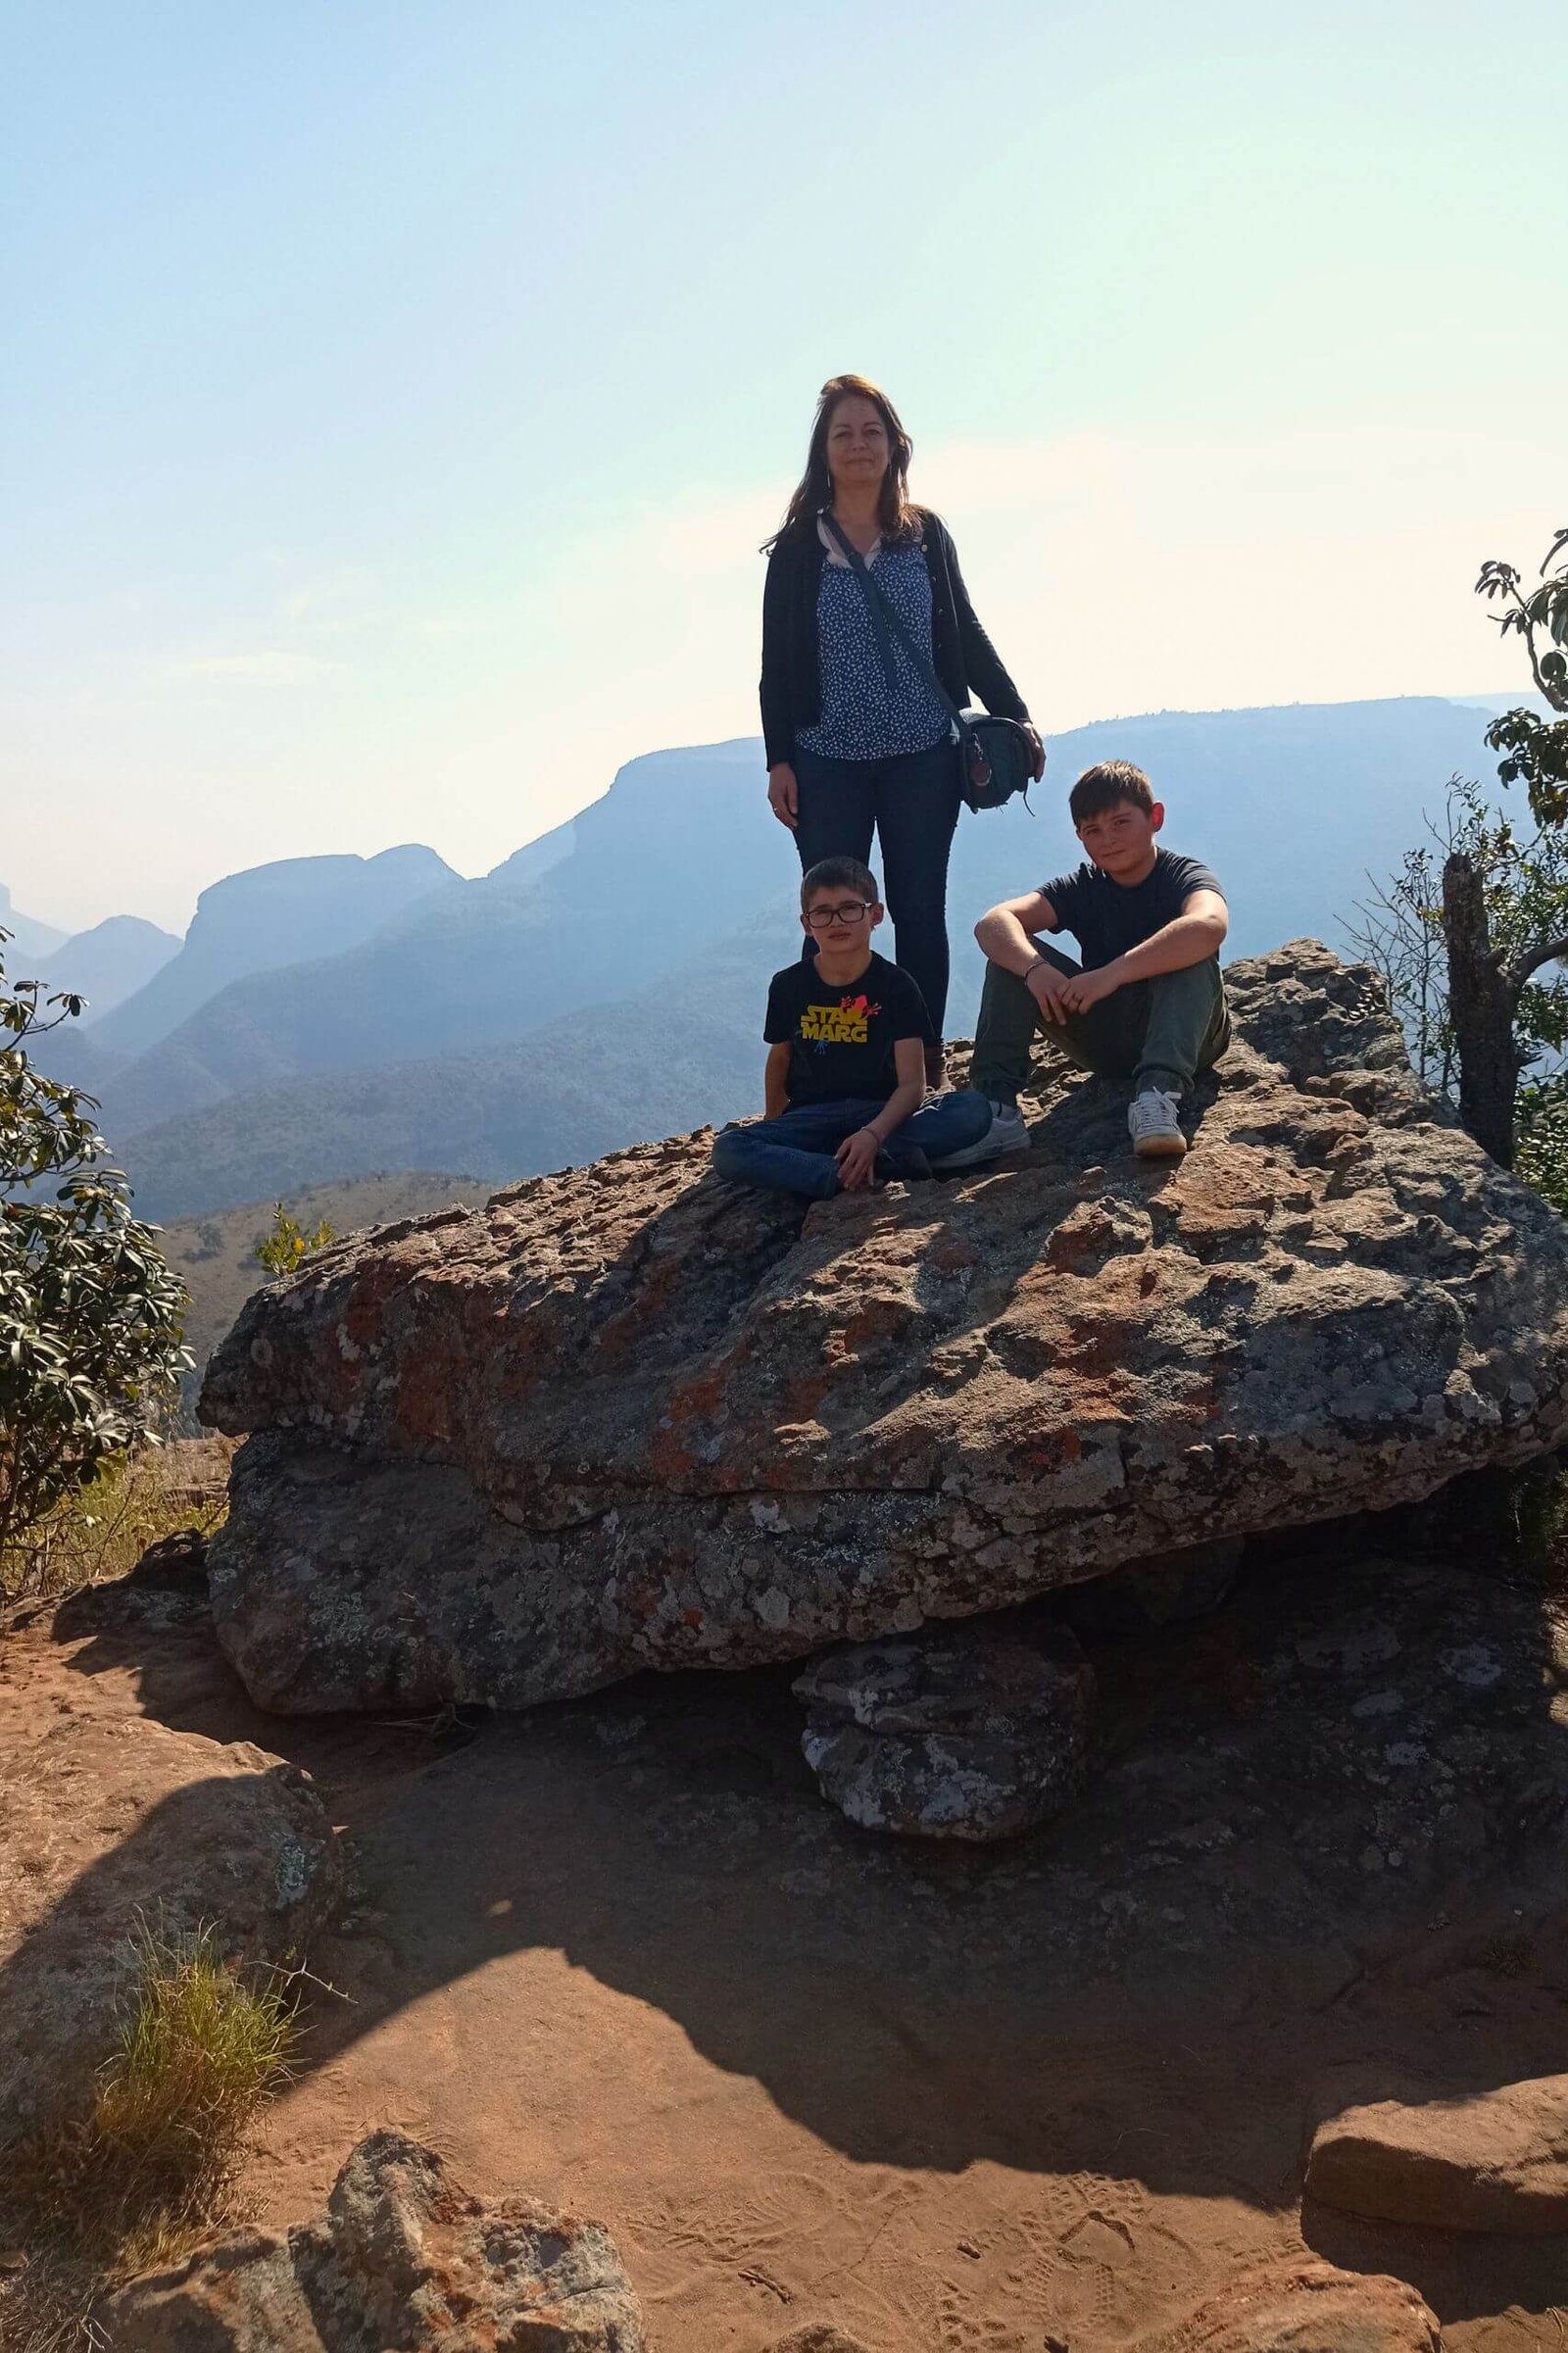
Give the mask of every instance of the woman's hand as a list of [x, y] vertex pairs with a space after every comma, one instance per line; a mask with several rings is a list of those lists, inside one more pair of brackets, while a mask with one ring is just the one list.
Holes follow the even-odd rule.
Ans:
[[798, 784], [793, 766], [787, 762], [779, 762], [769, 768], [767, 793], [770, 807], [780, 822], [792, 831], [796, 829], [798, 820]]
[[1022, 723], [1026, 737], [1031, 747], [1033, 756], [1033, 778], [1038, 781], [1043, 774], [1046, 761], [1046, 753], [1043, 741], [1038, 731], [1031, 722], [1026, 721]]
[[872, 1183], [875, 1164], [881, 1142], [874, 1129], [867, 1126], [856, 1131], [839, 1145], [835, 1156], [840, 1182], [846, 1191], [863, 1190]]

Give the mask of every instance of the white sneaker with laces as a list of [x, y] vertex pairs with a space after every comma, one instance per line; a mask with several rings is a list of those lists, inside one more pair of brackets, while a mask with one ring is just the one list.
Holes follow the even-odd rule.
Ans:
[[991, 1126], [972, 1144], [931, 1162], [934, 1170], [945, 1172], [980, 1165], [1011, 1152], [1027, 1149], [1029, 1140], [1024, 1118], [1018, 1106], [991, 1100]]
[[1186, 1153], [1189, 1145], [1177, 1117], [1178, 1095], [1150, 1089], [1138, 1095], [1129, 1108], [1128, 1123], [1135, 1154], [1142, 1157], [1163, 1157], [1178, 1158]]

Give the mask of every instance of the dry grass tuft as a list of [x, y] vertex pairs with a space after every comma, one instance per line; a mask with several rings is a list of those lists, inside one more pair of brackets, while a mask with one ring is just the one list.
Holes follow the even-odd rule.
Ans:
[[68, 2301], [79, 2285], [82, 2266], [99, 2276], [120, 2277], [173, 2260], [224, 2215], [249, 2128], [288, 2075], [297, 2028], [296, 1981], [274, 1972], [243, 1972], [218, 1955], [209, 1929], [179, 1938], [142, 1924], [137, 1937], [134, 1990], [122, 2021], [118, 2051], [99, 2073], [90, 2109], [82, 2119], [33, 2134], [6, 2154], [10, 2232], [37, 2254], [29, 2269], [46, 2281], [51, 2265]]
[[0, 1551], [0, 1606], [56, 1595], [128, 1573], [151, 1545], [175, 1533], [191, 1530], [205, 1538], [222, 1524], [227, 1498], [204, 1460], [204, 1478], [193, 1482], [190, 1471], [191, 1446], [177, 1443], [168, 1447], [148, 1446], [106, 1465], [95, 1478], [62, 1501], [14, 1544]]
[[34, 2261], [14, 2278], [0, 2279], [0, 2344], [6, 2353], [108, 2353], [109, 2341], [92, 2313], [103, 2283], [89, 2265], [51, 2254]]

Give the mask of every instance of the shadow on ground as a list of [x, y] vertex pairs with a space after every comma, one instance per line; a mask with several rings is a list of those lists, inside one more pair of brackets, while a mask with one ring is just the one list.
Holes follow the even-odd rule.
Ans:
[[[783, 2112], [855, 2162], [956, 2173], [982, 2160], [1040, 2174], [1081, 2173], [1276, 2211], [1295, 2205], [1312, 2123], [1345, 2100], [1419, 2083], [1457, 2091], [1561, 2069], [1568, 2006], [1560, 1840], [1568, 1791], [1554, 1607], [1488, 1563], [1397, 1549], [1389, 1531], [1364, 1523], [1254, 1547], [1238, 1593], [1208, 1621], [1091, 1645], [1102, 1688], [1100, 1769], [1082, 1805], [1056, 1828], [994, 1853], [914, 1849], [858, 1834], [823, 1805], [802, 1761], [789, 1671], [641, 1679], [587, 1701], [465, 1728], [267, 1719], [251, 1708], [212, 1643], [199, 1593], [87, 1593], [56, 1613], [52, 1640], [80, 1674], [132, 1677], [142, 1710], [220, 1739], [253, 1739], [308, 1767], [352, 1841], [359, 1886], [354, 1920], [325, 1958], [354, 2002], [323, 2008], [303, 2064], [321, 2069], [414, 2004], [522, 1949], [544, 1947], [672, 2020], [713, 2066], [760, 2081]], [[1310, 2243], [1336, 2260], [1409, 2277], [1446, 2319], [1568, 2301], [1568, 2245], [1425, 2239], [1312, 2210], [1302, 2220]], [[30, 1962], [24, 1949], [0, 1981], [0, 2015]]]

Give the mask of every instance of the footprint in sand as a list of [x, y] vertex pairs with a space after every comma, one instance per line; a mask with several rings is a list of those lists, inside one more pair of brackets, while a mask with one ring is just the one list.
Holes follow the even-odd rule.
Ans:
[[1022, 2313], [1036, 2329], [1092, 2342], [1138, 2333], [1175, 2301], [1196, 2292], [1202, 2274], [1192, 2246], [1152, 2211], [1149, 2196], [1137, 2181], [1081, 2175], [1053, 2186], [1054, 2193], [1046, 2203], [1009, 2218], [1007, 2281]]

